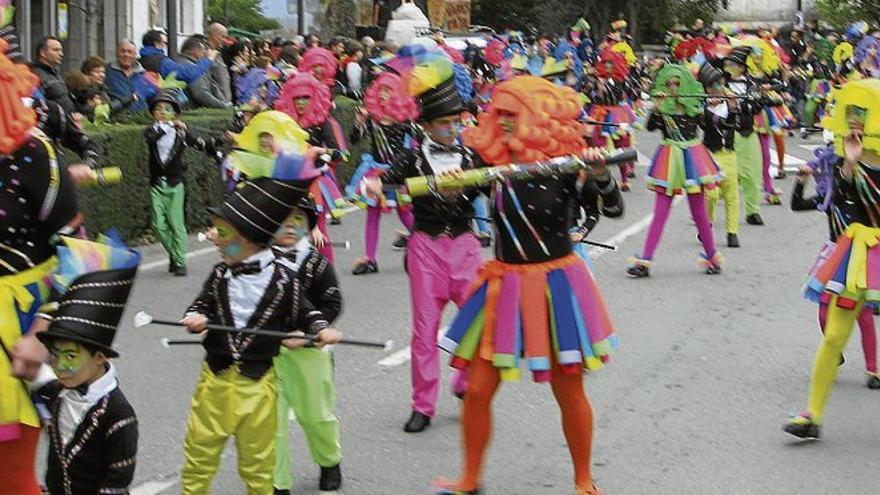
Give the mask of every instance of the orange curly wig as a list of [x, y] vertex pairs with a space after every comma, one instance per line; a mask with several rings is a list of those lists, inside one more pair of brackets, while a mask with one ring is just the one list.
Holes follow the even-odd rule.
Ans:
[[[567, 155], [582, 153], [586, 146], [583, 136], [583, 127], [578, 120], [581, 110], [581, 104], [575, 91], [568, 87], [558, 86], [547, 80], [533, 76], [521, 76], [497, 85], [493, 93], [491, 103], [485, 111], [477, 116], [478, 126], [464, 130], [463, 136], [464, 143], [478, 152], [484, 161], [493, 165], [503, 165], [511, 163], [515, 154], [517, 162], [534, 162]], [[515, 128], [512, 135], [506, 136], [499, 123], [499, 112], [515, 115]]]
[[37, 118], [35, 112], [22, 102], [22, 98], [30, 97], [39, 84], [39, 79], [24, 64], [15, 64], [5, 55], [9, 45], [6, 41], [0, 38], [0, 154], [11, 154], [29, 138], [31, 129], [37, 124]]

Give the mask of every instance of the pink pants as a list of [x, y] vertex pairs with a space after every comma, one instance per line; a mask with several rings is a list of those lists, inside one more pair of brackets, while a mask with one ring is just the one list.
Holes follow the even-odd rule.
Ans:
[[[407, 265], [410, 281], [413, 329], [411, 347], [412, 409], [428, 416], [433, 416], [438, 395], [440, 378], [440, 357], [438, 345], [438, 332], [444, 308], [451, 301], [460, 307], [465, 301], [470, 286], [482, 262], [482, 251], [480, 243], [473, 234], [465, 234], [455, 238], [444, 236], [434, 238], [422, 232], [414, 232], [407, 246]], [[458, 377], [453, 385], [456, 393], [464, 391], [463, 377]]]
[[[877, 373], [877, 350], [876, 333], [872, 308], [864, 308], [858, 316], [857, 320], [861, 335], [862, 348], [866, 365], [866, 371], [873, 373]], [[818, 316], [820, 328], [824, 334], [828, 308], [827, 303], [823, 303], [819, 305], [819, 312]]]
[[[369, 261], [376, 261], [380, 222], [382, 214], [381, 208], [377, 207], [367, 207], [367, 220], [365, 225], [366, 255]], [[396, 209], [399, 219], [409, 232], [411, 232], [414, 224], [414, 216], [410, 209], [400, 210], [402, 209]]]
[[761, 147], [762, 157], [762, 170], [764, 190], [766, 194], [775, 194], [775, 188], [770, 173], [771, 160], [770, 149], [770, 134], [758, 134]]

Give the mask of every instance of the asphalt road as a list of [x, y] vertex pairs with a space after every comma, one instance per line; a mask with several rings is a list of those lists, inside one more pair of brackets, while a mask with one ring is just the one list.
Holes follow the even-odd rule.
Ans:
[[[742, 226], [740, 249], [721, 248], [726, 258], [723, 275], [708, 277], [695, 265], [700, 248], [684, 202], [677, 204], [667, 226], [650, 279], [632, 280], [625, 273], [627, 258], [641, 249], [652, 206], [652, 194], [644, 188], [645, 157], [632, 191], [625, 194], [627, 213], [622, 220], [603, 219], [591, 238], [620, 244], [618, 252], [602, 252], [593, 263], [623, 343], [605, 370], [589, 375], [584, 383], [595, 408], [594, 477], [608, 494], [875, 494], [880, 486], [880, 463], [878, 459], [880, 392], [867, 390], [858, 338], [852, 340], [828, 409], [822, 442], [797, 444], [781, 431], [782, 424], [805, 405], [812, 358], [819, 341], [815, 307], [800, 296], [800, 284], [828, 230], [821, 213], [792, 213], [787, 206], [764, 206], [765, 227]], [[444, 385], [433, 426], [418, 436], [404, 433], [401, 428], [409, 413], [409, 368], [405, 352], [388, 354], [365, 349], [340, 347], [335, 350], [339, 416], [343, 422], [345, 494], [432, 494], [431, 480], [438, 475], [456, 476], [459, 462], [458, 402]], [[139, 415], [141, 439], [134, 494], [177, 493], [185, 425], [202, 355], [199, 347], [165, 349], [158, 343], [162, 336], [182, 336], [182, 332], [160, 327], [133, 329], [130, 316], [143, 307], [160, 317], [177, 318], [196, 293], [217, 258], [208, 245], [192, 242], [188, 278], [169, 277], [161, 251], [149, 246], [117, 343], [122, 357], [117, 360], [122, 387]], [[549, 387], [525, 381], [504, 385], [495, 402], [496, 430], [486, 466], [486, 494], [572, 494], [570, 461]], [[356, 211], [330, 230], [334, 240], [351, 240], [353, 250], [336, 252], [346, 305], [338, 326], [351, 338], [394, 339], [396, 352], [408, 344], [410, 323], [408, 288], [399, 253], [389, 248], [399, 221], [392, 215], [384, 216], [378, 275], [350, 276], [350, 266], [363, 248], [363, 214]], [[317, 493], [318, 468], [312, 465], [301, 432], [293, 428], [295, 494]], [[227, 448], [213, 494], [244, 493], [236, 474], [234, 448]], [[810, 158], [812, 141], [789, 138], [789, 163]], [[659, 138], [642, 132], [636, 147], [649, 157]], [[777, 182], [789, 196], [794, 178]], [[724, 229], [718, 224], [715, 237], [723, 241]]]

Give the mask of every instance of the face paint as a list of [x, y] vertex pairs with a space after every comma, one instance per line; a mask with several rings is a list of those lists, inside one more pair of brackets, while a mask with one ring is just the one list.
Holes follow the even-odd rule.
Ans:
[[240, 255], [242, 250], [242, 246], [237, 242], [231, 242], [227, 244], [220, 247], [224, 256], [231, 258], [236, 258]]
[[846, 107], [846, 117], [850, 130], [856, 130], [860, 131], [864, 129], [864, 125], [867, 117], [867, 109], [855, 105], [851, 105]]
[[51, 366], [59, 378], [69, 378], [79, 373], [90, 360], [92, 356], [87, 350], [77, 343], [66, 341], [58, 341], [51, 344], [49, 351], [50, 356], [49, 360]]
[[177, 114], [175, 111], [174, 106], [169, 103], [165, 102], [159, 102], [154, 108], [154, 117], [160, 120], [170, 121], [170, 120], [176, 120]]

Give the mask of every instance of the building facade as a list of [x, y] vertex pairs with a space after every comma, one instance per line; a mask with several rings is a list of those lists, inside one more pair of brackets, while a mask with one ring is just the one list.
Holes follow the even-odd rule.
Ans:
[[715, 20], [721, 22], [771, 23], [791, 23], [797, 11], [803, 11], [809, 18], [815, 17], [815, 0], [776, 0], [772, 1], [748, 0], [729, 0], [728, 8], [720, 10]]
[[179, 41], [190, 34], [203, 32], [204, 16], [204, 0], [15, 0], [16, 12], [16, 26], [26, 57], [33, 58], [33, 46], [42, 36], [52, 35], [62, 39], [65, 47], [65, 67], [76, 67], [89, 56], [97, 55], [112, 61], [117, 42], [123, 39], [131, 39], [140, 47], [140, 40], [144, 33], [155, 26], [163, 28], [168, 25], [168, 10], [171, 5], [176, 9]]

